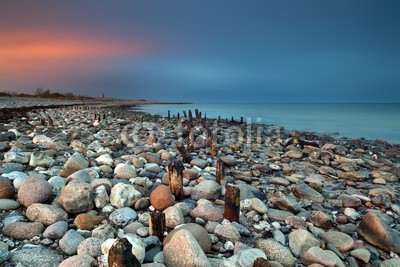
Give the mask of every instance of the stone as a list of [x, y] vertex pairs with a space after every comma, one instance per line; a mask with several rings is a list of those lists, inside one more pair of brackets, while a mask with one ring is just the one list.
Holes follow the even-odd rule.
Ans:
[[162, 211], [169, 207], [174, 205], [175, 201], [173, 196], [168, 186], [162, 185], [160, 185], [150, 193], [150, 202], [153, 207], [157, 210]]
[[198, 206], [190, 212], [190, 216], [194, 218], [200, 218], [207, 221], [211, 221], [218, 222], [223, 220], [223, 213], [222, 209], [209, 205], [205, 205], [201, 204]]
[[40, 222], [45, 225], [50, 225], [55, 223], [58, 221], [66, 221], [68, 218], [68, 213], [61, 208], [51, 205], [37, 203], [33, 203], [35, 204], [30, 205], [26, 211], [26, 217], [31, 221]]
[[140, 263], [143, 263], [145, 256], [146, 248], [145, 250], [145, 245], [142, 240], [138, 235], [132, 234], [125, 234], [124, 237], [127, 238], [127, 239], [132, 246], [132, 254], [137, 258]]
[[290, 158], [293, 159], [301, 159], [303, 157], [303, 153], [302, 151], [297, 149], [295, 149], [287, 151], [285, 155]]
[[184, 229], [182, 229], [175, 234], [164, 248], [163, 252], [164, 256], [164, 262], [166, 266], [194, 266], [211, 267], [211, 265], [205, 254], [196, 240], [190, 232]]
[[201, 226], [195, 223], [189, 223], [180, 226], [171, 231], [164, 240], [163, 242], [164, 248], [166, 245], [178, 231], [183, 230], [183, 229], [189, 231], [197, 241], [204, 252], [205, 253], [210, 253], [212, 244], [211, 239], [207, 231]]
[[313, 264], [320, 264], [321, 266], [332, 267], [345, 267], [344, 263], [343, 263], [337, 255], [332, 251], [327, 250], [323, 250], [319, 247], [315, 246], [307, 250], [307, 251], [302, 259], [302, 263], [309, 266]]
[[400, 266], [400, 258], [390, 258], [392, 259], [387, 259], [383, 261], [380, 265], [380, 267], [396, 267]]
[[88, 168], [89, 167], [89, 163], [81, 154], [77, 153], [71, 156], [64, 165], [64, 169], [68, 171], [71, 174], [77, 171]]
[[250, 248], [242, 251], [230, 257], [223, 260], [222, 263], [218, 266], [223, 267], [239, 266], [244, 267], [253, 267], [253, 264], [256, 259], [260, 258], [267, 259], [266, 255], [265, 254], [262, 250], [254, 248]]
[[94, 258], [98, 257], [102, 255], [101, 246], [103, 242], [101, 239], [94, 237], [89, 237], [81, 242], [77, 249], [77, 254], [79, 255], [86, 254], [91, 256]]
[[137, 175], [136, 170], [134, 166], [126, 163], [120, 163], [115, 167], [114, 172], [114, 174], [117, 178], [122, 179], [128, 179], [137, 177]]
[[116, 210], [110, 214], [109, 219], [116, 225], [122, 227], [126, 226], [129, 223], [137, 218], [137, 213], [132, 209], [128, 207], [124, 207]]
[[95, 159], [96, 161], [99, 165], [103, 165], [112, 166], [114, 162], [112, 158], [109, 154], [105, 154], [101, 155]]
[[15, 193], [14, 187], [12, 185], [4, 183], [0, 183], [0, 199], [12, 199], [14, 197]]
[[96, 207], [100, 209], [105, 207], [105, 206], [109, 204], [110, 200], [110, 199], [105, 186], [102, 185], [102, 186], [97, 187], [94, 191], [94, 202]]
[[60, 263], [59, 267], [70, 267], [74, 266], [85, 267], [95, 266], [96, 264], [96, 260], [91, 256], [87, 254], [82, 254], [80, 255], [75, 255], [66, 259]]
[[338, 198], [342, 203], [342, 207], [356, 208], [361, 206], [362, 204], [362, 203], [361, 199], [355, 196], [348, 195], [344, 194], [341, 194]]
[[108, 252], [108, 266], [117, 266], [136, 267], [140, 267], [141, 265], [139, 261], [132, 252], [132, 246], [130, 242], [129, 242], [127, 238], [122, 238], [117, 240], [116, 240], [111, 247]]
[[285, 211], [295, 212], [296, 213], [300, 211], [300, 204], [299, 204], [294, 196], [286, 195], [279, 191], [278, 191], [268, 196], [268, 201], [279, 209]]
[[64, 187], [61, 192], [58, 202], [67, 212], [72, 213], [78, 213], [85, 212], [89, 210], [93, 209], [93, 198], [92, 187], [87, 183], [77, 180], [73, 180]]
[[9, 251], [7, 249], [9, 248], [5, 249], [6, 248], [0, 248], [0, 264], [2, 264], [8, 260], [9, 260], [10, 256], [11, 256]]
[[310, 222], [314, 225], [318, 227], [329, 229], [333, 226], [333, 217], [328, 214], [324, 212], [320, 211], [314, 211], [310, 214], [312, 215], [309, 217]]
[[289, 247], [294, 256], [302, 258], [309, 248], [316, 246], [319, 246], [319, 240], [314, 237], [311, 233], [306, 230], [305, 230], [299, 229], [301, 230], [295, 230], [291, 232], [288, 236], [289, 243]]
[[44, 152], [40, 151], [37, 151], [32, 153], [30, 158], [29, 165], [30, 166], [34, 168], [35, 168], [38, 166], [45, 167], [49, 167], [53, 165], [54, 161], [53, 159]]
[[279, 262], [282, 266], [287, 267], [291, 267], [295, 266], [295, 259], [289, 249], [272, 239], [259, 239], [256, 243], [257, 247], [261, 249], [265, 254], [270, 261], [275, 261]]
[[357, 249], [350, 251], [350, 255], [357, 259], [358, 260], [366, 264], [368, 263], [371, 257], [371, 253], [367, 249], [363, 248], [358, 248], [360, 249]]
[[75, 218], [74, 223], [79, 229], [84, 230], [91, 230], [95, 228], [95, 226], [101, 223], [101, 221], [105, 219], [103, 216], [91, 214], [89, 213], [81, 213]]
[[109, 224], [103, 224], [99, 226], [92, 231], [92, 236], [95, 237], [100, 238], [98, 239], [104, 240], [115, 237], [117, 233], [115, 229]]
[[208, 164], [207, 165], [207, 161], [202, 159], [197, 158], [193, 159], [190, 163], [192, 166], [196, 166], [200, 168], [201, 169], [202, 169], [206, 168]]
[[215, 200], [221, 197], [221, 185], [214, 181], [208, 180], [204, 180], [204, 181], [195, 186], [192, 190], [190, 195], [192, 199], [197, 200], [202, 199]]
[[10, 199], [0, 199], [0, 211], [5, 211], [18, 209], [20, 207], [20, 203], [14, 200]]
[[82, 235], [80, 235], [76, 230], [70, 229], [72, 230], [67, 231], [61, 239], [60, 238], [59, 245], [60, 247], [63, 252], [68, 255], [75, 255], [79, 246], [85, 239]]
[[16, 149], [14, 148], [8, 152], [4, 154], [4, 160], [5, 162], [14, 163], [18, 163], [25, 164], [29, 162], [30, 158], [27, 154], [23, 153], [20, 149]]
[[223, 242], [230, 241], [233, 243], [239, 242], [241, 237], [237, 228], [232, 225], [231, 223], [226, 223], [228, 224], [219, 224], [215, 229], [214, 234]]
[[224, 163], [227, 167], [233, 167], [237, 165], [237, 159], [232, 156], [225, 156], [220, 158]]
[[392, 251], [393, 252], [399, 254], [400, 252], [400, 238], [397, 232], [390, 227], [379, 215], [375, 213], [370, 212], [364, 215], [358, 227], [357, 231], [365, 240], [371, 244], [388, 252]]
[[354, 241], [352, 237], [344, 233], [336, 231], [329, 231], [322, 234], [321, 237], [326, 243], [329, 243], [336, 247], [339, 251], [344, 252], [348, 251], [354, 247]]
[[48, 181], [48, 182], [52, 187], [52, 193], [55, 195], [59, 195], [62, 189], [66, 184], [66, 180], [60, 176], [52, 176]]
[[88, 168], [86, 169], [79, 170], [71, 174], [67, 177], [66, 182], [68, 183], [73, 180], [79, 180], [87, 183], [91, 183], [92, 181], [96, 179], [101, 180], [97, 178], [99, 177], [98, 172], [90, 168]]
[[43, 235], [45, 238], [58, 239], [62, 238], [64, 235], [68, 230], [68, 225], [67, 221], [59, 221], [49, 226], [48, 226], [43, 233]]
[[110, 198], [110, 203], [114, 206], [118, 208], [127, 207], [133, 206], [137, 200], [141, 198], [141, 193], [138, 191], [131, 185], [120, 183], [118, 183], [112, 188]]
[[46, 181], [43, 175], [33, 175], [29, 177], [24, 181], [23, 181], [18, 191], [18, 201], [27, 208], [34, 203], [44, 203], [48, 201], [52, 194], [52, 188], [50, 184]]
[[265, 203], [259, 199], [257, 198], [253, 198], [251, 201], [251, 208], [256, 211], [262, 215], [266, 214], [268, 211], [268, 209]]
[[317, 191], [308, 185], [303, 183], [299, 185], [293, 185], [291, 188], [294, 195], [300, 198], [311, 200], [317, 203], [321, 203], [324, 201], [324, 197]]
[[374, 179], [383, 179], [387, 182], [397, 182], [399, 181], [398, 177], [394, 174], [388, 172], [376, 170], [375, 170], [371, 172], [370, 172], [369, 176]]
[[355, 171], [351, 171], [347, 172], [342, 172], [339, 174], [339, 178], [347, 180], [356, 181], [364, 181], [367, 177], [364, 173]]
[[17, 250], [11, 253], [11, 258], [9, 262], [16, 266], [39, 266], [54, 267], [58, 267], [60, 263], [63, 259], [63, 256], [55, 250], [51, 249], [43, 248], [31, 248], [27, 249], [23, 249]]
[[146, 171], [148, 171], [152, 173], [161, 173], [163, 170], [158, 164], [154, 163], [146, 163], [144, 167]]
[[18, 240], [28, 240], [36, 236], [38, 236], [42, 234], [44, 230], [44, 227], [42, 223], [38, 222], [11, 222], [5, 224], [2, 231], [4, 235], [12, 237]]
[[167, 228], [173, 229], [177, 226], [184, 223], [185, 222], [184, 217], [180, 209], [177, 208], [173, 206], [171, 207], [169, 207], [162, 212], [165, 214], [165, 224]]

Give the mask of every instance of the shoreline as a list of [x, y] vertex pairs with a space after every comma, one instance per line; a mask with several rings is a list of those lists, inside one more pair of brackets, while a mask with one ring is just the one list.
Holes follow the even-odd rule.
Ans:
[[[256, 256], [287, 266], [324, 262], [327, 254], [332, 266], [362, 262], [375, 265], [393, 257], [390, 251], [400, 252], [400, 240], [386, 240], [397, 234], [398, 227], [392, 228], [388, 225], [398, 225], [400, 218], [399, 192], [400, 164], [400, 148], [381, 141], [348, 140], [343, 141], [309, 132], [294, 133], [280, 128], [262, 129], [233, 121], [205, 119], [196, 114], [169, 118], [131, 111], [127, 107], [90, 105], [32, 109], [26, 112], [26, 119], [16, 118], [0, 124], [0, 211], [2, 231], [0, 241], [10, 246], [4, 253], [6, 263], [17, 264], [27, 252], [32, 262], [51, 258], [55, 267], [61, 262], [71, 266], [73, 260], [85, 260], [80, 254], [87, 250], [93, 253], [87, 260], [106, 267], [108, 251], [116, 238], [126, 236], [135, 249], [135, 257], [140, 261], [159, 266], [173, 260], [182, 263], [195, 260], [207, 266], [231, 266], [243, 259], [251, 267]], [[240, 213], [237, 221], [225, 219], [227, 184], [240, 189]], [[181, 196], [172, 189], [169, 166], [175, 160], [183, 160]], [[149, 218], [155, 210], [165, 214], [165, 236], [156, 237], [151, 235]], [[48, 235], [57, 224], [64, 225], [59, 235]], [[193, 254], [190, 260], [181, 253], [189, 249]], [[188, 232], [173, 230], [182, 223]], [[365, 258], [358, 255], [360, 249], [371, 257]], [[224, 171], [217, 173], [221, 161]], [[309, 242], [297, 243], [305, 237]], [[367, 223], [371, 221], [375, 223], [371, 228]], [[269, 254], [272, 249], [279, 254]]]

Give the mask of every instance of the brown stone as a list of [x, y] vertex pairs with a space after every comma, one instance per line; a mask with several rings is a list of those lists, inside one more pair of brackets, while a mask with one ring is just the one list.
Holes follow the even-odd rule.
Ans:
[[11, 222], [6, 224], [5, 224], [3, 228], [3, 233], [4, 235], [12, 237], [19, 240], [28, 240], [43, 233], [44, 229], [44, 225], [42, 223], [38, 222]]
[[75, 218], [74, 223], [79, 229], [86, 230], [90, 230], [94, 229], [96, 225], [100, 224], [103, 219], [104, 221], [104, 217], [103, 216], [95, 215], [87, 213], [84, 213], [80, 214]]
[[0, 199], [11, 199], [13, 198], [15, 194], [14, 187], [11, 185], [3, 183], [0, 183]]
[[171, 206], [175, 204], [175, 202], [172, 194], [168, 186], [162, 185], [160, 185], [150, 193], [150, 202], [153, 207], [157, 210], [162, 211]]
[[43, 175], [37, 174], [38, 175], [33, 175], [29, 177], [24, 181], [22, 183], [18, 191], [18, 200], [23, 206], [28, 207], [34, 203], [45, 203], [51, 197], [52, 193], [52, 187], [45, 179]]
[[367, 242], [388, 252], [392, 251], [397, 254], [400, 253], [400, 238], [397, 232], [392, 229], [386, 222], [382, 220], [378, 214], [369, 212], [362, 219], [358, 227], [357, 231]]

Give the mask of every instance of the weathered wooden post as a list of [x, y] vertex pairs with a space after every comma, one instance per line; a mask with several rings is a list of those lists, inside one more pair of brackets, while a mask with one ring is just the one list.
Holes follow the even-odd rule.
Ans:
[[40, 124], [44, 126], [45, 124], [45, 119], [42, 115], [40, 118]]
[[152, 236], [157, 236], [162, 243], [162, 241], [164, 236], [163, 235], [165, 231], [166, 228], [165, 223], [165, 215], [163, 212], [155, 211], [150, 213], [149, 222], [149, 235]]
[[186, 149], [182, 143], [178, 142], [176, 142], [176, 148], [179, 152], [181, 154], [182, 158], [185, 163], [190, 163], [190, 162], [192, 159], [190, 154]]
[[239, 222], [240, 206], [240, 189], [234, 186], [229, 186], [226, 188], [225, 199], [224, 214], [224, 218], [229, 220], [230, 221], [234, 221]]
[[48, 118], [48, 125], [52, 127], [54, 126], [54, 124], [52, 119], [49, 115]]
[[180, 119], [180, 113], [178, 111], [177, 116], [178, 122]]
[[269, 267], [271, 266], [269, 262], [264, 258], [260, 258], [262, 257], [258, 258], [254, 261], [253, 266], [254, 267]]
[[169, 186], [172, 193], [175, 196], [176, 200], [182, 200], [183, 198], [183, 182], [182, 173], [184, 169], [184, 167], [182, 161], [178, 160], [174, 160], [169, 164], [168, 168], [169, 182]]
[[188, 112], [188, 116], [190, 120], [191, 122], [193, 117], [192, 115], [192, 112], [189, 108]]
[[217, 134], [215, 133], [213, 133], [211, 139], [212, 137], [211, 144], [211, 155], [212, 157], [217, 155], [218, 154], [217, 139]]
[[195, 129], [191, 128], [188, 135], [188, 143], [187, 148], [189, 152], [193, 152], [194, 150], [194, 144], [195, 140], [193, 139], [195, 139], [194, 130]]
[[169, 122], [171, 118], [170, 114], [170, 110], [168, 110], [168, 117], [167, 118]]
[[223, 186], [227, 185], [226, 184], [226, 182], [225, 175], [226, 175], [225, 168], [225, 163], [220, 159], [218, 159], [216, 163], [216, 182]]
[[243, 124], [243, 120], [244, 121], [242, 116], [240, 122], [242, 124]]
[[187, 115], [187, 114], [185, 110], [183, 112], [183, 117], [185, 117], [186, 119]]

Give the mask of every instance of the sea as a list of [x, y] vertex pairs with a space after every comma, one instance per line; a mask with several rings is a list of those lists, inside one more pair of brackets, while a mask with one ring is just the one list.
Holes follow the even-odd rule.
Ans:
[[198, 109], [209, 118], [216, 118], [220, 115], [222, 119], [233, 117], [238, 122], [242, 116], [244, 121], [252, 123], [259, 123], [281, 127], [289, 130], [310, 131], [322, 134], [327, 134], [337, 138], [349, 138], [353, 139], [364, 138], [370, 140], [380, 139], [393, 144], [400, 144], [400, 104], [331, 104], [278, 104], [274, 103], [256, 104], [229, 104], [225, 103], [221, 104], [197, 104], [187, 104], [171, 105], [167, 104], [159, 105], [143, 105], [140, 109], [153, 115], [158, 114], [166, 117], [169, 109], [172, 117], [179, 112], [182, 117], [182, 111], [191, 109], [194, 115], [194, 110]]

